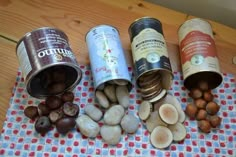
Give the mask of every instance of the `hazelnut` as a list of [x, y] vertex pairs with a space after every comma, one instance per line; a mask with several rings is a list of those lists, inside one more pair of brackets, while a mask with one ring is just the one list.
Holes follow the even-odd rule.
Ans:
[[200, 98], [197, 99], [196, 100], [195, 98], [194, 103], [197, 107], [197, 108], [201, 109], [205, 109], [207, 104], [207, 103], [204, 99]]
[[211, 129], [211, 126], [209, 121], [205, 120], [200, 120], [202, 121], [198, 121], [198, 126], [201, 131], [205, 133], [210, 133]]
[[198, 110], [196, 106], [193, 104], [188, 104], [186, 107], [185, 111], [186, 115], [190, 117], [190, 118], [194, 118], [196, 115]]
[[201, 98], [203, 94], [201, 90], [197, 88], [193, 88], [192, 90], [191, 88], [190, 95], [193, 99]]
[[214, 115], [219, 111], [220, 107], [216, 102], [212, 101], [210, 102], [206, 105], [206, 110], [208, 114], [213, 115]]
[[196, 117], [197, 120], [205, 120], [207, 118], [207, 114], [206, 110], [202, 109], [200, 109], [197, 114]]
[[74, 96], [73, 92], [68, 91], [64, 93], [63, 93], [61, 97], [62, 101], [65, 102], [73, 102], [74, 98]]
[[38, 108], [35, 106], [27, 106], [24, 110], [24, 112], [25, 116], [33, 120], [33, 119], [37, 118], [39, 114], [38, 113]]
[[56, 109], [62, 106], [63, 103], [61, 99], [59, 98], [61, 97], [55, 96], [51, 96], [47, 97], [45, 101], [47, 106], [51, 109]]
[[217, 115], [213, 115], [215, 116], [210, 116], [209, 119], [211, 126], [214, 128], [220, 125], [221, 123], [222, 118], [221, 118]]
[[205, 91], [203, 94], [203, 99], [209, 102], [213, 100], [214, 96], [213, 95], [210, 91]]
[[208, 83], [205, 81], [200, 81], [198, 84], [198, 86], [201, 91], [205, 91], [208, 90], [209, 86], [208, 88]]

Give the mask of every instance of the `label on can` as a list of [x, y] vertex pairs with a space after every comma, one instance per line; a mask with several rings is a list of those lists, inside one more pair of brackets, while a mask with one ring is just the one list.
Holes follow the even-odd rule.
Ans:
[[146, 28], [141, 31], [137, 36], [135, 36], [131, 45], [133, 54], [133, 61], [134, 61], [137, 74], [137, 76], [141, 76], [140, 75], [148, 70], [157, 69], [166, 69], [170, 71], [171, 71], [171, 66], [169, 61], [168, 54], [165, 41], [163, 35], [155, 30], [151, 28]]
[[60, 31], [52, 28], [47, 28], [43, 29], [40, 29], [27, 34], [20, 43], [17, 48], [17, 53], [21, 67], [22, 70], [24, 75], [25, 80], [27, 80], [28, 75], [31, 75], [31, 70], [33, 74], [33, 71], [41, 70], [44, 66], [55, 63], [64, 62], [77, 63], [77, 62], [74, 55], [69, 46], [66, 35]]
[[26, 78], [26, 77], [32, 69], [32, 67], [28, 56], [26, 50], [24, 42], [21, 42], [18, 47], [17, 50], [17, 54], [19, 61], [20, 66], [22, 71], [23, 77]]
[[190, 31], [184, 38], [180, 43], [180, 51], [183, 74], [184, 74], [184, 78], [186, 78], [191, 75], [197, 71], [203, 71], [207, 69], [209, 71], [214, 71], [220, 73], [219, 69], [219, 64], [218, 59], [216, 54], [216, 50], [215, 43], [211, 36], [200, 31]]
[[121, 43], [118, 31], [114, 28], [110, 26], [104, 25], [96, 27], [89, 32], [86, 37], [86, 41], [88, 46], [91, 65], [95, 86], [97, 88], [100, 84], [113, 79], [122, 79], [129, 80], [130, 82], [130, 78], [126, 61]]

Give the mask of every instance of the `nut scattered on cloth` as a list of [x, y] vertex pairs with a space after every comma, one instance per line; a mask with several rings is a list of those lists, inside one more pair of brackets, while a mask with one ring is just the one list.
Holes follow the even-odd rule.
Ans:
[[[156, 149], [151, 145], [149, 140], [150, 135], [146, 128], [140, 123], [137, 132], [134, 134], [122, 134], [120, 142], [117, 145], [111, 146], [103, 142], [101, 136], [91, 139], [81, 135], [80, 131], [75, 129], [64, 135], [58, 133], [55, 128], [44, 136], [36, 133], [34, 129], [34, 121], [24, 116], [23, 110], [25, 106], [29, 105], [38, 104], [42, 101], [35, 99], [29, 96], [26, 92], [21, 72], [18, 70], [15, 86], [12, 92], [12, 96], [9, 103], [10, 105], [6, 115], [6, 119], [0, 137], [0, 156], [8, 156], [12, 157], [19, 156], [65, 156], [69, 154], [75, 157], [83, 157], [88, 155], [93, 156], [179, 156], [192, 156], [198, 154], [199, 156], [203, 156], [207, 154], [211, 156], [235, 156], [236, 140], [235, 142], [236, 128], [236, 108], [234, 104], [236, 104], [236, 84], [234, 81], [234, 76], [230, 74], [223, 74], [224, 79], [222, 84], [216, 89], [211, 92], [215, 95], [215, 99], [221, 106], [220, 110], [218, 113], [222, 118], [222, 122], [219, 130], [213, 130], [208, 134], [200, 133], [198, 130], [196, 121], [192, 121], [187, 117], [184, 124], [187, 130], [187, 135], [184, 141], [173, 143], [167, 148], [163, 150]], [[81, 113], [79, 114], [84, 114], [84, 109], [86, 104], [96, 104], [92, 79], [90, 67], [86, 66], [79, 66], [83, 71], [83, 77], [80, 83], [74, 90], [75, 95], [74, 102], [80, 105]], [[192, 101], [188, 96], [188, 92], [183, 86], [182, 74], [175, 72], [172, 87], [168, 92], [177, 97], [180, 102], [183, 109], [185, 109], [186, 105]], [[130, 93], [130, 105], [128, 108], [128, 113], [138, 117], [137, 112], [141, 101], [141, 97], [134, 86]], [[131, 74], [131, 70], [129, 67], [129, 71]], [[134, 79], [132, 83], [134, 84]]]

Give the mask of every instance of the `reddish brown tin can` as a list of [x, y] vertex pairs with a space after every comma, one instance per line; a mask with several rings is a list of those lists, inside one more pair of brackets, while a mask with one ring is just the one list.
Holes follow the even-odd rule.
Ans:
[[23, 39], [20, 39], [16, 47], [16, 52], [24, 79], [27, 91], [31, 96], [38, 98], [43, 98], [52, 95], [59, 95], [65, 91], [73, 89], [80, 81], [82, 76], [82, 71], [81, 71], [74, 55], [69, 45], [67, 35], [62, 31], [55, 28], [45, 27], [34, 30], [24, 35]]
[[180, 54], [183, 74], [184, 80], [184, 84], [187, 89], [190, 89], [196, 86], [200, 81], [204, 81], [208, 82], [209, 88], [211, 89], [215, 88], [221, 84], [223, 78], [220, 72], [220, 67], [216, 51], [216, 48], [212, 31], [211, 25], [207, 21], [197, 18], [184, 22], [180, 27], [178, 31], [179, 40]]

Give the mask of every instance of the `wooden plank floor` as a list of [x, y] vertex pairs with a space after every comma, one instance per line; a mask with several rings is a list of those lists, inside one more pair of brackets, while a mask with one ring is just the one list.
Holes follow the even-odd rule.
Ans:
[[[11, 91], [15, 81], [16, 72], [19, 65], [15, 53], [15, 49], [16, 43], [25, 33], [37, 28], [47, 26], [59, 28], [67, 34], [70, 40], [71, 47], [75, 54], [79, 63], [82, 64], [89, 64], [88, 53], [85, 41], [85, 36], [89, 29], [97, 25], [104, 24], [112, 25], [118, 28], [124, 49], [130, 66], [132, 66], [130, 43], [128, 32], [129, 25], [136, 19], [145, 16], [149, 16], [157, 18], [162, 22], [165, 38], [167, 42], [169, 54], [173, 69], [173, 71], [180, 71], [180, 67], [178, 47], [178, 40], [177, 31], [180, 25], [187, 19], [193, 18], [191, 16], [139, 0], [118, 0], [114, 1], [110, 0], [70, 0], [66, 1], [62, 0], [46, 0], [42, 1], [32, 0], [28, 1], [10, 0], [0, 0], [0, 7], [0, 75], [0, 129], [2, 127], [11, 94]], [[221, 66], [222, 72], [224, 72], [236, 74], [236, 65], [232, 64], [232, 57], [236, 55], [236, 30], [215, 22], [209, 21], [212, 25]]]

